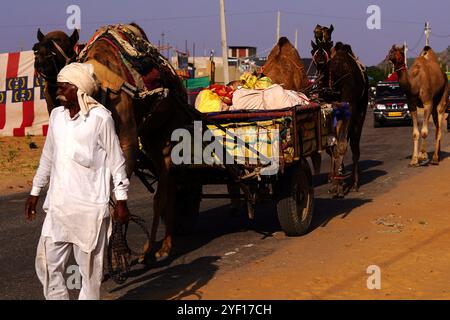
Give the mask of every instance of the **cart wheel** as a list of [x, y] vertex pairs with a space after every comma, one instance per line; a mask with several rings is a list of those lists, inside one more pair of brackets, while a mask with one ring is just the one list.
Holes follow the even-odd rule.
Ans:
[[177, 186], [176, 201], [175, 206], [175, 210], [174, 233], [177, 235], [187, 235], [192, 234], [194, 230], [197, 223], [199, 213], [202, 189], [202, 185], [187, 185]]
[[302, 160], [300, 164], [289, 168], [281, 175], [277, 189], [278, 193], [277, 208], [278, 217], [281, 227], [287, 236], [299, 236], [305, 234], [308, 230], [312, 219], [314, 200], [314, 190], [312, 184], [312, 176], [310, 168], [307, 162]]

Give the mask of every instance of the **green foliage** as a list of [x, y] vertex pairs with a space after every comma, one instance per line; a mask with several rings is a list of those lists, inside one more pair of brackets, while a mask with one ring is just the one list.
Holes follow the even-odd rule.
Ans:
[[369, 78], [369, 82], [370, 86], [376, 86], [377, 83], [386, 79], [388, 75], [385, 71], [381, 69], [376, 66], [372, 66], [367, 68], [367, 73]]

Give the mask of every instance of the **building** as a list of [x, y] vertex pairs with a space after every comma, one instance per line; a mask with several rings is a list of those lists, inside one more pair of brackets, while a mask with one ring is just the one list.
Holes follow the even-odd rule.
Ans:
[[229, 46], [228, 49], [228, 57], [231, 58], [244, 58], [255, 57], [256, 55], [257, 48], [256, 47], [244, 46]]

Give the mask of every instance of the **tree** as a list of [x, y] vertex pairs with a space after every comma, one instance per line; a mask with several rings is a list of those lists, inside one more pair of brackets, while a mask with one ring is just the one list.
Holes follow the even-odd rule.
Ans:
[[377, 83], [386, 79], [388, 75], [386, 72], [376, 66], [371, 66], [367, 68], [367, 72], [369, 79], [369, 85], [372, 86], [376, 86]]

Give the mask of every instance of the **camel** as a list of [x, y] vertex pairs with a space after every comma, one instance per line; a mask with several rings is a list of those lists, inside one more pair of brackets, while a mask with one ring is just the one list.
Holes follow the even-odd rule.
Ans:
[[345, 193], [342, 180], [343, 160], [349, 142], [351, 147], [353, 164], [352, 173], [352, 180], [348, 190], [353, 191], [359, 191], [359, 177], [360, 141], [368, 105], [368, 99], [369, 83], [367, 74], [364, 68], [356, 58], [350, 45], [338, 42], [332, 50], [330, 65], [331, 82], [333, 90], [338, 92], [338, 101], [349, 102], [348, 114], [346, 109], [342, 110], [336, 115], [338, 119], [336, 128], [337, 142], [333, 149], [333, 155], [332, 159], [333, 169], [332, 171], [335, 196], [341, 199]]
[[[393, 63], [398, 76], [401, 89], [405, 92], [408, 102], [408, 106], [413, 122], [413, 153], [409, 166], [416, 167], [428, 161], [428, 156], [426, 150], [426, 139], [428, 135], [428, 125], [431, 114], [436, 128], [435, 139], [435, 147], [432, 159], [430, 164], [438, 165], [440, 160], [440, 149], [442, 120], [447, 106], [448, 92], [447, 78], [440, 68], [437, 57], [431, 47], [425, 46], [419, 56], [415, 60], [408, 71], [405, 64], [404, 47], [393, 45], [388, 54], [387, 59]], [[420, 135], [422, 139], [421, 147], [419, 153], [419, 136], [417, 108], [424, 108], [424, 118]]]
[[77, 53], [76, 50], [79, 37], [78, 30], [75, 29], [70, 37], [62, 31], [54, 31], [44, 35], [39, 28], [37, 34], [38, 43], [34, 44], [33, 49], [35, 57], [34, 66], [37, 74], [44, 78], [45, 81], [44, 94], [47, 105], [48, 112], [50, 115], [52, 109], [57, 106], [56, 95], [56, 77], [60, 70], [67, 64], [75, 61]]
[[334, 29], [333, 24], [328, 27], [317, 25], [314, 30], [315, 42], [311, 41], [312, 50], [311, 52], [312, 58], [319, 76], [317, 82], [323, 87], [330, 87], [329, 66], [329, 62], [331, 58], [331, 51], [333, 47], [333, 41], [331, 41], [331, 36]]
[[318, 71], [319, 86], [323, 89], [324, 100], [349, 102], [348, 110], [341, 110], [336, 115], [338, 119], [336, 127], [337, 144], [326, 151], [331, 157], [331, 172], [329, 178], [333, 185], [331, 192], [335, 198], [343, 198], [346, 192], [343, 185], [344, 165], [343, 161], [349, 141], [352, 152], [353, 167], [352, 172], [352, 180], [348, 190], [359, 191], [359, 177], [360, 141], [368, 103], [368, 79], [365, 70], [356, 57], [350, 45], [339, 42], [334, 47], [330, 37], [334, 28], [332, 24], [329, 28], [318, 25], [314, 30], [315, 42], [311, 40], [313, 61]]
[[[165, 94], [155, 94], [142, 99], [134, 99], [123, 90], [113, 90], [107, 86], [113, 87], [119, 82], [130, 81], [130, 73], [124, 64], [116, 46], [109, 39], [99, 38], [86, 49], [81, 62], [94, 64], [94, 71], [97, 79], [102, 89], [97, 94], [95, 98], [102, 103], [112, 112], [121, 146], [125, 156], [128, 177], [134, 172], [137, 159], [145, 154], [150, 155], [144, 161], [154, 172], [158, 180], [157, 190], [154, 196], [154, 215], [151, 233], [151, 243], [146, 245], [146, 254], [151, 251], [156, 239], [156, 233], [160, 217], [165, 221], [165, 234], [161, 249], [154, 255], [158, 257], [167, 257], [172, 249], [172, 237], [175, 226], [175, 211], [183, 208], [176, 208], [177, 203], [175, 199], [178, 195], [183, 196], [186, 190], [191, 190], [190, 198], [196, 198], [202, 192], [193, 187], [185, 184], [180, 192], [172, 169], [171, 152], [172, 147], [171, 134], [174, 130], [192, 122], [195, 116], [186, 110], [187, 100], [186, 92], [179, 77], [171, 71], [168, 62], [158, 53], [154, 53], [152, 57], [145, 57], [146, 61], [136, 71], [155, 89], [164, 89]], [[75, 57], [68, 59], [64, 58], [71, 55], [78, 39], [78, 32], [74, 31], [70, 37], [63, 32], [57, 31], [51, 32], [45, 35], [39, 29], [38, 34], [39, 42], [34, 46], [35, 54], [35, 69], [45, 78], [47, 89], [56, 86], [56, 75], [64, 65], [73, 61]], [[147, 41], [147, 37], [141, 28], [135, 24], [126, 26], [136, 36]], [[53, 106], [56, 101], [53, 91], [49, 91], [48, 100], [49, 105]], [[143, 152], [138, 153], [138, 137], [139, 136]]]
[[278, 42], [271, 51], [266, 62], [263, 67], [263, 73], [271, 79], [273, 83], [281, 84], [287, 90], [303, 91], [308, 85], [308, 79], [300, 57], [296, 49], [289, 41], [286, 37], [281, 37]]

